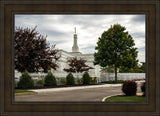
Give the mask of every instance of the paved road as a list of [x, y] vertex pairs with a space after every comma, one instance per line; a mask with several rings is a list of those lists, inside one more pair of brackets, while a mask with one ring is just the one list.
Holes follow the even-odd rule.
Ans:
[[[121, 86], [117, 86], [119, 87], [107, 87], [91, 88], [83, 89], [67, 91], [59, 91], [55, 92], [43, 93], [32, 95], [25, 95], [15, 96], [15, 101], [33, 101], [31, 102], [36, 101], [34, 102], [41, 101], [63, 101], [61, 102], [70, 101], [83, 101], [81, 102], [90, 101], [102, 101], [102, 100], [104, 97], [116, 94], [120, 94], [122, 93], [121, 90]], [[138, 90], [140, 93], [139, 87]]]

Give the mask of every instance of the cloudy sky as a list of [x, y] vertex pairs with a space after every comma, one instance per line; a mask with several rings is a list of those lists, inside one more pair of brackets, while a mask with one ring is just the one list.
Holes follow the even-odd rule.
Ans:
[[140, 62], [146, 61], [145, 60], [145, 15], [15, 15], [15, 27], [26, 27], [33, 28], [37, 25], [37, 30], [40, 34], [45, 35], [47, 35], [47, 41], [51, 43], [52, 44], [56, 44], [56, 48], [65, 50], [69, 52], [72, 52], [73, 40], [74, 29], [76, 26], [78, 38], [78, 43], [80, 52], [85, 53], [94, 53], [95, 51], [95, 47], [98, 40], [98, 37], [100, 37], [102, 33], [110, 28], [111, 25], [116, 24], [121, 24], [121, 25], [126, 27], [126, 32], [127, 30], [134, 40], [136, 45], [135, 45], [138, 49], [139, 53], [138, 54], [138, 58]]

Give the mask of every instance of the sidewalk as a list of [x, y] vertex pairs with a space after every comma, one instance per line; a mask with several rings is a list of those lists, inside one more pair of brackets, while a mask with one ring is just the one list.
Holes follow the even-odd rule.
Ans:
[[[101, 85], [93, 85], [85, 86], [73, 87], [69, 87], [55, 88], [41, 89], [31, 89], [31, 91], [33, 91], [39, 94], [42, 93], [57, 92], [65, 91], [69, 91], [83, 89], [95, 88], [112, 87], [122, 86], [122, 84], [105, 84]], [[137, 81], [137, 84], [140, 84], [145, 81]]]
[[95, 88], [106, 87], [114, 87], [123, 85], [121, 84], [105, 84], [103, 85], [91, 85], [87, 86], [75, 87], [69, 87], [55, 88], [41, 89], [32, 89], [31, 91], [37, 92], [38, 94], [43, 93], [55, 92], [68, 91], [76, 90], [83, 89]]

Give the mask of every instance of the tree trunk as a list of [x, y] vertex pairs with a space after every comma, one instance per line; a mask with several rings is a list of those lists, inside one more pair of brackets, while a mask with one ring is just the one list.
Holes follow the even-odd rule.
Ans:
[[117, 83], [117, 67], [115, 67], [115, 80]]

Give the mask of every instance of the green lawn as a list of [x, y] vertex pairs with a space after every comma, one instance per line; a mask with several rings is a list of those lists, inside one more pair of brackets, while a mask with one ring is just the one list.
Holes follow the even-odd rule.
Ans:
[[34, 91], [22, 90], [16, 90], [13, 92], [18, 93], [25, 93], [32, 92]]
[[145, 102], [145, 97], [139, 96], [113, 96], [115, 97], [110, 97], [105, 100], [105, 102]]

